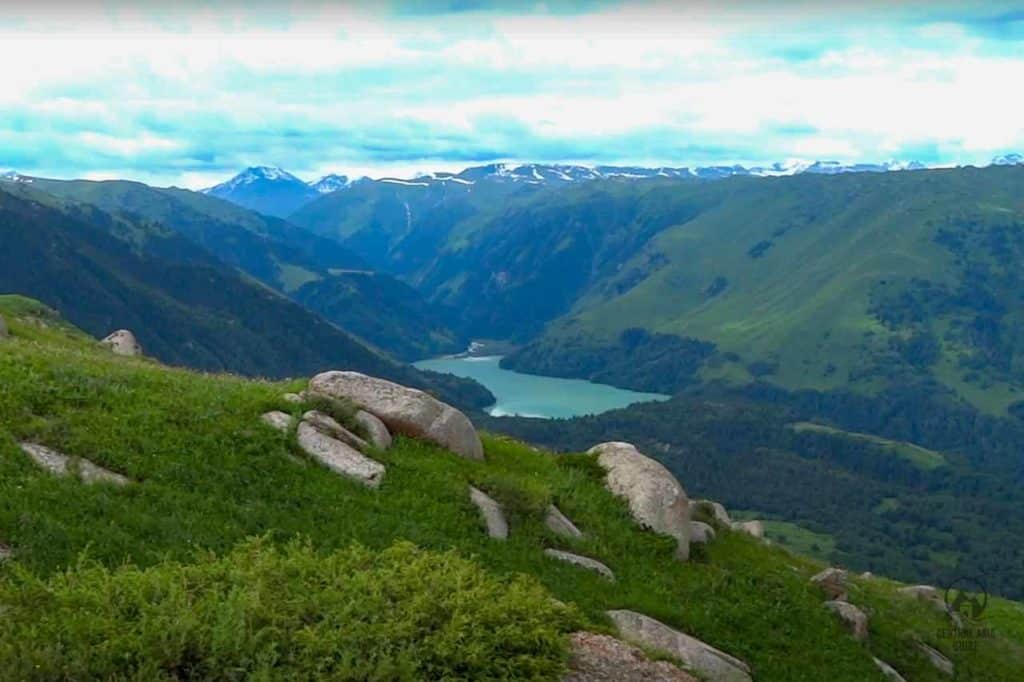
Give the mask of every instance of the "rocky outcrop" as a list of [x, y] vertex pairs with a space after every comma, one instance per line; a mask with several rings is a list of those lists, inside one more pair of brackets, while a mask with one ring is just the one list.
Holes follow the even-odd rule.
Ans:
[[819, 587], [830, 600], [837, 600], [846, 601], [848, 594], [848, 575], [847, 571], [836, 568], [827, 568], [814, 576], [809, 580], [814, 584]]
[[322, 432], [313, 424], [303, 420], [299, 425], [297, 431], [297, 440], [300, 447], [309, 455], [331, 470], [374, 489], [381, 484], [386, 471], [383, 465], [367, 457], [346, 443]]
[[75, 475], [86, 484], [99, 483], [108, 483], [121, 486], [126, 485], [131, 482], [127, 477], [104, 468], [85, 459], [66, 455], [41, 445], [28, 442], [21, 442], [19, 447], [39, 466], [53, 474], [59, 476]]
[[611, 636], [578, 631], [570, 636], [571, 652], [570, 673], [562, 678], [562, 682], [698, 682], [692, 676], [667, 661], [650, 661], [641, 650]]
[[906, 682], [905, 678], [889, 664], [877, 658], [873, 657], [873, 661], [882, 673], [885, 678], [891, 682]]
[[277, 430], [286, 433], [290, 430], [295, 420], [291, 415], [281, 411], [271, 411], [261, 415], [261, 420], [268, 425]]
[[355, 421], [362, 426], [370, 442], [375, 447], [381, 449], [386, 449], [390, 447], [392, 443], [392, 437], [385, 424], [379, 419], [365, 410], [357, 410], [354, 416]]
[[745, 533], [759, 539], [764, 539], [764, 527], [763, 522], [756, 520], [733, 522], [731, 526], [733, 530]]
[[959, 614], [949, 609], [938, 589], [929, 585], [913, 585], [900, 588], [897, 591], [899, 594], [919, 600], [946, 614], [956, 627], [963, 627], [963, 623]]
[[715, 537], [715, 531], [713, 527], [706, 523], [695, 521], [691, 521], [690, 526], [690, 543], [705, 544], [710, 543]]
[[568, 552], [550, 548], [543, 551], [545, 555], [554, 559], [578, 566], [598, 573], [608, 580], [615, 581], [615, 576], [609, 567], [597, 560]]
[[695, 513], [699, 512], [705, 514], [716, 522], [728, 527], [732, 526], [732, 520], [724, 506], [717, 502], [705, 499], [690, 501], [691, 517]]
[[831, 600], [824, 602], [824, 606], [835, 614], [856, 640], [861, 641], [866, 641], [869, 634], [868, 618], [862, 610], [850, 603], [838, 600]]
[[678, 659], [708, 682], [752, 682], [751, 671], [746, 663], [699, 640], [676, 630], [654, 619], [633, 611], [623, 610], [615, 610], [606, 612], [618, 629], [623, 638], [651, 649], [663, 651]]
[[347, 429], [330, 416], [320, 411], [312, 410], [303, 414], [303, 421], [312, 425], [323, 434], [339, 440], [355, 448], [361, 452], [367, 451], [369, 446], [364, 440]]
[[570, 519], [563, 514], [555, 505], [549, 505], [546, 511], [545, 522], [546, 527], [553, 532], [564, 537], [573, 538], [581, 538], [583, 534]]
[[916, 640], [916, 646], [928, 659], [932, 666], [944, 674], [951, 677], [955, 675], [955, 667], [952, 661], [943, 654], [934, 648], [919, 640]]
[[482, 491], [470, 486], [470, 499], [478, 509], [485, 523], [489, 537], [500, 540], [505, 540], [508, 536], [508, 524], [500, 504]]
[[483, 459], [482, 443], [471, 422], [463, 413], [422, 391], [351, 371], [332, 371], [317, 375], [310, 381], [309, 392], [333, 398], [349, 400], [380, 419], [392, 433], [397, 433], [432, 441], [468, 459]]
[[141, 356], [143, 352], [142, 348], [135, 336], [130, 330], [123, 329], [114, 332], [103, 339], [101, 343], [109, 348], [114, 354], [122, 356], [133, 357]]
[[685, 561], [689, 556], [690, 524], [688, 499], [683, 488], [673, 475], [660, 463], [640, 453], [632, 444], [620, 442], [609, 442], [594, 446], [587, 452], [598, 455], [598, 464], [607, 471], [606, 485], [612, 493], [626, 500], [631, 514], [640, 525], [656, 532], [672, 536], [677, 539], [676, 557]]

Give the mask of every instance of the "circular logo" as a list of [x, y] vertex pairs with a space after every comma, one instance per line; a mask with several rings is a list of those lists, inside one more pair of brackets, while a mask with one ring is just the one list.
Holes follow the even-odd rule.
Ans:
[[987, 607], [988, 599], [988, 593], [979, 577], [961, 577], [953, 581], [947, 588], [945, 594], [945, 603], [950, 613], [955, 613], [972, 620], [979, 619]]

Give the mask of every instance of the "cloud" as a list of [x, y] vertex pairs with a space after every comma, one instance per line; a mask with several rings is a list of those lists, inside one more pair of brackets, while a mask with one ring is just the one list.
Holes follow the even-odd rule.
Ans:
[[280, 164], [307, 178], [330, 171], [384, 173], [451, 168], [498, 159], [682, 165], [770, 161], [798, 155], [860, 161], [892, 156], [973, 163], [1024, 145], [1024, 123], [1008, 100], [1024, 66], [1024, 43], [1013, 38], [1023, 14], [1008, 3], [993, 4], [988, 11], [964, 14], [953, 5], [885, 4], [814, 5], [783, 3], [692, 4], [539, 3], [525, 11], [520, 3], [397, 3], [377, 9], [333, 3], [229, 5], [213, 11], [200, 4], [145, 6], [106, 3], [101, 10], [27, 11], [0, 23], [0, 168], [60, 177], [121, 175], [153, 182], [201, 186], [253, 163]]

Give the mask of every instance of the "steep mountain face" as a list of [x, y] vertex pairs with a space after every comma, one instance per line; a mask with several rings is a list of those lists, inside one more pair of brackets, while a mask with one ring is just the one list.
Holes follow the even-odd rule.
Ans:
[[428, 303], [415, 291], [384, 274], [368, 279], [365, 274], [366, 262], [334, 240], [318, 236], [281, 219], [256, 213], [215, 197], [176, 188], [161, 189], [126, 181], [62, 181], [34, 178], [32, 186], [58, 196], [89, 203], [109, 211], [125, 212], [170, 227], [227, 263], [288, 296], [362, 339], [403, 359], [417, 359], [457, 350], [462, 346], [458, 336], [450, 330], [438, 307]]
[[275, 167], [258, 166], [249, 168], [224, 183], [203, 190], [203, 192], [266, 215], [284, 218], [318, 195], [318, 191], [290, 173]]
[[407, 361], [414, 361], [433, 356], [459, 352], [466, 347], [466, 340], [451, 330], [447, 323], [456, 319], [455, 313], [425, 301], [420, 293], [408, 285], [388, 275], [366, 271], [352, 271], [305, 284], [294, 293], [294, 299], [329, 320], [344, 320], [345, 329], [363, 339], [367, 339], [396, 358]]
[[463, 404], [488, 404], [493, 398], [477, 384], [429, 374], [396, 363], [370, 349], [336, 327], [267, 288], [243, 278], [200, 247], [164, 226], [106, 213], [93, 206], [61, 200], [21, 184], [0, 184], [0, 291], [23, 294], [41, 300], [93, 335], [102, 336], [122, 326], [133, 330], [148, 353], [164, 361], [207, 370], [280, 377], [332, 368], [350, 368], [391, 377], [442, 393]]

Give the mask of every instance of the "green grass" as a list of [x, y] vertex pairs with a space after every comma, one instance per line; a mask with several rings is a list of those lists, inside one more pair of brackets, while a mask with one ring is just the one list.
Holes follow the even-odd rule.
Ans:
[[795, 553], [824, 561], [828, 560], [835, 548], [835, 540], [831, 535], [823, 533], [817, 533], [794, 523], [768, 520], [764, 521], [766, 537]]
[[[261, 423], [258, 415], [273, 408], [300, 414], [307, 406], [287, 404], [280, 394], [302, 388], [303, 382], [265, 382], [165, 368], [149, 361], [118, 358], [62, 328], [39, 328], [10, 313], [13, 302], [2, 300], [0, 310], [11, 324], [13, 337], [0, 343], [0, 541], [13, 547], [16, 558], [0, 574], [6, 600], [23, 595], [21, 569], [48, 583], [59, 604], [11, 625], [24, 638], [32, 618], [57, 631], [77, 603], [61, 581], [110, 586], [110, 580], [162, 582], [201, 568], [175, 568], [170, 561], [194, 565], [197, 551], [226, 556], [249, 537], [262, 536], [274, 547], [303, 537], [323, 560], [345, 562], [355, 544], [375, 555], [405, 541], [427, 551], [424, 562], [468, 560], [494, 578], [495, 600], [521, 575], [527, 575], [551, 595], [577, 608], [586, 628], [608, 630], [605, 609], [632, 608], [679, 628], [749, 662], [758, 680], [880, 680], [868, 654], [916, 666], [907, 632], [934, 633], [943, 623], [934, 613], [914, 613], [912, 622], [890, 595], [878, 594], [877, 634], [867, 647], [851, 640], [821, 605], [822, 598], [806, 581], [821, 565], [729, 530], [685, 565], [674, 560], [672, 539], [637, 530], [623, 503], [604, 489], [593, 456], [551, 456], [505, 437], [485, 436], [486, 462], [467, 461], [424, 442], [400, 438], [390, 450], [373, 454], [389, 468], [381, 488], [373, 491], [339, 477], [301, 455], [291, 434], [281, 434]], [[998, 637], [970, 656], [953, 658], [968, 672], [961, 679], [1013, 680], [1024, 665], [1018, 642], [1024, 619], [1009, 607], [998, 611]], [[36, 468], [15, 444], [29, 438], [120, 472], [136, 482], [125, 489], [55, 478]], [[507, 542], [489, 541], [466, 490], [470, 484], [482, 487], [509, 506], [511, 535]], [[616, 583], [542, 555], [545, 547], [559, 547], [599, 559], [616, 572]], [[543, 508], [554, 501], [586, 534], [569, 541], [552, 535], [543, 525]], [[120, 578], [76, 568], [84, 554], [88, 566], [138, 566]], [[224, 603], [224, 623], [230, 623], [251, 593], [242, 589]], [[408, 598], [433, 603], [437, 587], [427, 578]], [[499, 626], [513, 628], [524, 616], [512, 608]], [[374, 595], [357, 591], [351, 597], [355, 610]], [[121, 628], [146, 629], [136, 616], [124, 618]], [[512, 665], [513, 654], [505, 650], [495, 665]], [[528, 626], [541, 647], [543, 627]], [[289, 638], [282, 634], [278, 649], [292, 651]], [[542, 677], [558, 679], [552, 668], [544, 668]]]
[[942, 453], [911, 443], [892, 440], [870, 434], [847, 431], [829, 426], [811, 422], [796, 422], [788, 426], [798, 433], [807, 432], [821, 433], [841, 437], [858, 439], [874, 443], [898, 456], [911, 462], [921, 469], [929, 470], [944, 466], [947, 462], [945, 457]]

